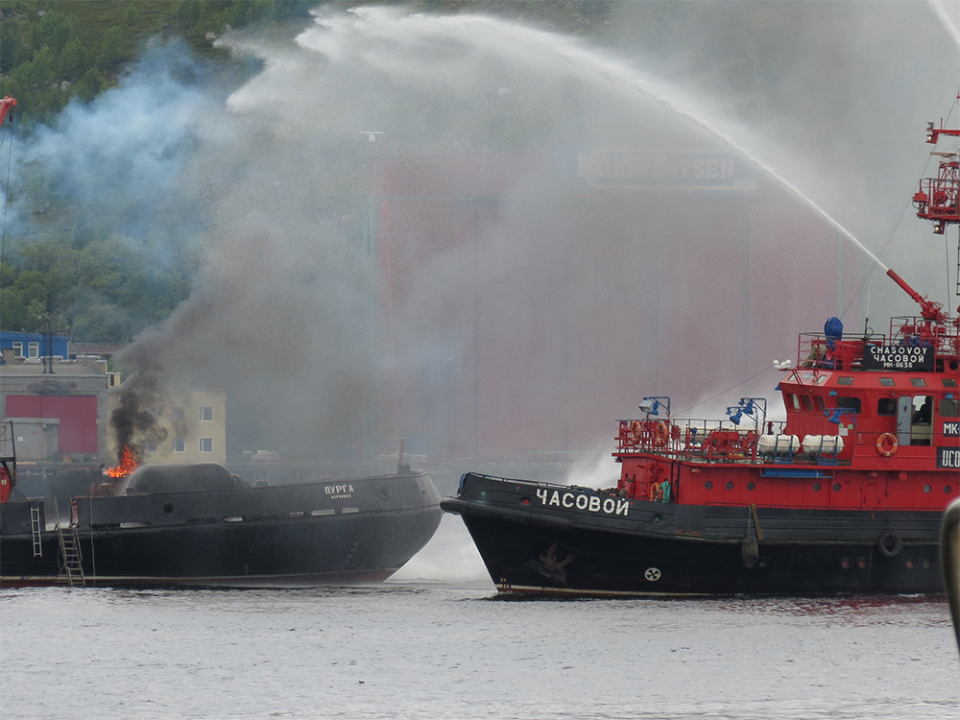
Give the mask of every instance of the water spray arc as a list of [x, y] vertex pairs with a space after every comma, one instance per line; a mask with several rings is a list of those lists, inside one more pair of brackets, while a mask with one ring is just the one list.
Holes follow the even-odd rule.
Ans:
[[[564, 62], [567, 74], [593, 84], [599, 78], [614, 87], [621, 87], [655, 101], [726, 144], [795, 196], [858, 248], [885, 271], [887, 267], [848, 230], [793, 183], [715, 124], [709, 121], [674, 90], [628, 66], [625, 62], [590, 47], [573, 38], [491, 17], [475, 15], [435, 16], [420, 14], [400, 16], [394, 12], [376, 8], [352, 10], [357, 20], [324, 21], [320, 25], [331, 34], [316, 39], [305, 34], [299, 39], [304, 45], [335, 58], [345, 49], [336, 37], [346, 31], [367, 33], [381, 40], [391, 39], [401, 50], [417, 42], [433, 38], [438, 34], [475, 52], [496, 53], [502, 49], [521, 53], [531, 66], [553, 63], [558, 59]], [[404, 67], [399, 61], [394, 67]]]

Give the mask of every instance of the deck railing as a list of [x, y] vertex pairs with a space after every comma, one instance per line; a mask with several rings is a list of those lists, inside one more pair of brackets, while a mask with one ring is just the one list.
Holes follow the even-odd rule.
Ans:
[[836, 464], [850, 461], [854, 447], [870, 447], [880, 456], [893, 457], [905, 447], [956, 446], [956, 438], [924, 428], [905, 434], [878, 431], [864, 432], [854, 429], [848, 435], [798, 436], [786, 433], [785, 421], [768, 421], [763, 428], [743, 428], [728, 421], [690, 419], [663, 421], [647, 420], [620, 420], [616, 451], [619, 456], [640, 453], [660, 455], [679, 460], [728, 463]]

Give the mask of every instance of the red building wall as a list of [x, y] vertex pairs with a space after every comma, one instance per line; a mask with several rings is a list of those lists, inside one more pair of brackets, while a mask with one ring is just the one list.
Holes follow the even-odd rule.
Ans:
[[98, 453], [97, 396], [51, 396], [7, 395], [5, 413], [7, 418], [59, 418], [59, 439], [58, 450], [62, 453]]

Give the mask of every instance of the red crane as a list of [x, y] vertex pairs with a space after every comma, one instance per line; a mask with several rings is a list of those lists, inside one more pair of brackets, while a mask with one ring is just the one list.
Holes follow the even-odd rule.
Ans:
[[12, 107], [17, 105], [17, 100], [8, 94], [0, 102], [0, 125], [4, 120], [8, 112]]

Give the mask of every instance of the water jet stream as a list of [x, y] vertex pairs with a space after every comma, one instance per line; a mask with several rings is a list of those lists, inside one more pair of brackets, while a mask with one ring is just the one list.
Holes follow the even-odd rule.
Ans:
[[[708, 122], [673, 92], [669, 91], [654, 80], [631, 69], [622, 62], [586, 46], [574, 38], [486, 16], [474, 15], [439, 16], [420, 14], [401, 16], [394, 11], [377, 8], [363, 8], [350, 11], [362, 22], [317, 21], [320, 26], [335, 35], [345, 30], [360, 31], [383, 41], [388, 39], [406, 49], [417, 46], [427, 37], [441, 33], [447, 40], [453, 40], [479, 52], [497, 52], [505, 41], [509, 41], [508, 51], [525, 53], [525, 59], [540, 64], [559, 58], [566, 63], [571, 74], [588, 82], [595, 82], [598, 75], [612, 84], [625, 87], [657, 102], [722, 141], [784, 187], [886, 271], [887, 267], [848, 230], [796, 186], [725, 132]], [[323, 38], [308, 38], [305, 32], [297, 40], [303, 45], [337, 59], [346, 48], [345, 43], [338, 44], [329, 35]], [[395, 71], [401, 63], [383, 65]], [[478, 33], [479, 28], [488, 29], [488, 33]], [[536, 50], [536, 56], [530, 57], [531, 49]]]
[[960, 31], [957, 26], [947, 13], [942, 4], [939, 0], [929, 0], [929, 5], [932, 11], [957, 46], [960, 51]]

